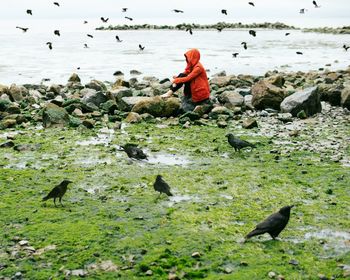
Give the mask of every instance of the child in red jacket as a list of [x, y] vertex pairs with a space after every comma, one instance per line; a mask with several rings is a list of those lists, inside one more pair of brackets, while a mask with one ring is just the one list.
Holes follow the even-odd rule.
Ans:
[[187, 64], [185, 71], [176, 77], [174, 77], [173, 84], [170, 89], [166, 94], [161, 95], [161, 97], [166, 98], [170, 97], [176, 91], [184, 85], [184, 96], [182, 99], [182, 109], [185, 111], [192, 111], [197, 105], [210, 104], [210, 91], [209, 84], [205, 69], [199, 61], [200, 59], [200, 52], [196, 49], [191, 49], [184, 54]]

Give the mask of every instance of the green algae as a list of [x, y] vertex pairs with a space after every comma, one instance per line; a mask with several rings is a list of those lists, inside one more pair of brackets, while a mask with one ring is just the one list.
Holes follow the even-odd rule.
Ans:
[[[89, 274], [84, 278], [99, 279], [167, 279], [169, 273], [173, 273], [184, 279], [268, 279], [268, 273], [272, 271], [289, 279], [317, 279], [319, 274], [342, 279], [344, 271], [337, 265], [350, 262], [349, 240], [343, 239], [333, 240], [304, 237], [307, 232], [317, 233], [325, 229], [347, 233], [350, 227], [349, 168], [335, 162], [325, 160], [321, 161], [319, 153], [295, 150], [287, 154], [281, 153], [278, 159], [271, 151], [277, 147], [269, 139], [253, 131], [253, 136], [242, 137], [257, 144], [258, 148], [237, 153], [227, 144], [225, 136], [228, 130], [210, 126], [196, 126], [185, 129], [178, 126], [158, 126], [154, 124], [137, 124], [125, 128], [125, 132], [116, 130], [111, 137], [102, 137], [101, 132], [84, 129], [70, 129], [26, 130], [15, 136], [15, 144], [40, 143], [42, 147], [36, 151], [17, 152], [11, 149], [1, 149], [0, 200], [0, 221], [2, 228], [0, 238], [0, 276], [12, 277], [18, 270], [28, 279], [64, 279], [67, 270], [86, 269]], [[280, 236], [280, 241], [270, 240], [269, 236], [261, 236], [243, 244], [244, 235], [266, 216], [287, 204], [294, 204], [290, 222]], [[185, 165], [151, 164], [129, 160], [124, 152], [118, 150], [118, 146], [127, 142], [136, 142], [150, 154], [160, 152], [186, 156], [190, 162]], [[41, 202], [41, 198], [56, 184], [66, 177], [74, 181], [63, 200], [65, 207], [54, 207], [53, 201]], [[162, 174], [176, 196], [189, 196], [188, 200], [174, 202], [163, 196], [158, 199], [152, 185], [157, 174]], [[29, 245], [37, 249], [56, 244], [56, 249], [38, 255], [30, 253], [18, 245], [18, 240], [28, 240]], [[118, 271], [87, 270], [88, 265], [110, 259], [118, 267]], [[343, 126], [340, 130], [349, 135], [349, 127]], [[297, 260], [297, 265], [290, 264], [290, 260]], [[199, 252], [198, 257], [191, 257], [194, 252]], [[350, 156], [346, 146], [345, 155]], [[84, 159], [91, 159], [87, 165]], [[152, 275], [146, 276], [151, 269]], [[300, 145], [305, 140], [300, 138]], [[283, 147], [277, 148], [283, 152]]]

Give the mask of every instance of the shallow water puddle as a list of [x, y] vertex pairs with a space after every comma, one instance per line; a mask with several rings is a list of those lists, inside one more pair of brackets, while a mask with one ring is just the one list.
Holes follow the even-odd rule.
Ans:
[[153, 164], [176, 165], [187, 165], [191, 162], [190, 161], [187, 157], [173, 154], [156, 154], [154, 155], [150, 155], [148, 158], [148, 163]]
[[304, 237], [305, 237], [306, 240], [311, 239], [319, 239], [325, 242], [323, 245], [325, 250], [332, 250], [337, 254], [341, 254], [346, 253], [350, 251], [350, 232], [336, 231], [329, 229], [325, 229], [317, 232], [310, 232], [306, 233]]
[[169, 201], [167, 203], [168, 206], [170, 207], [174, 205], [175, 204], [183, 202], [200, 202], [201, 200], [198, 196], [184, 195], [174, 195], [170, 197], [169, 196]]
[[113, 140], [114, 136], [114, 130], [112, 129], [104, 128], [100, 130], [96, 137], [93, 137], [88, 140], [78, 141], [76, 142], [77, 144], [82, 146], [97, 145], [107, 145]]

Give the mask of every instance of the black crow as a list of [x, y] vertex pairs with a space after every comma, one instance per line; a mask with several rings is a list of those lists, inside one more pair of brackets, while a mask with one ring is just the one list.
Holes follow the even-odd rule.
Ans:
[[216, 29], [217, 29], [219, 33], [220, 32], [225, 28], [221, 26], [217, 26]]
[[246, 42], [242, 42], [241, 45], [243, 45], [244, 49], [247, 50], [247, 43]]
[[133, 20], [133, 18], [125, 16], [125, 18], [131, 21]]
[[185, 31], [190, 33], [190, 35], [193, 35], [193, 32], [191, 27], [189, 27], [191, 26], [187, 27]]
[[86, 24], [89, 22], [87, 21], [85, 19], [83, 23]]
[[41, 200], [45, 201], [52, 198], [54, 199], [54, 203], [56, 207], [56, 198], [59, 198], [59, 201], [62, 206], [63, 206], [62, 201], [61, 203], [62, 198], [64, 195], [66, 193], [68, 184], [72, 183], [72, 181], [68, 180], [63, 180], [60, 184], [54, 187], [47, 196], [46, 196]]
[[247, 234], [245, 238], [246, 240], [254, 236], [259, 235], [266, 233], [269, 233], [272, 238], [275, 239], [286, 226], [288, 223], [290, 216], [290, 214], [291, 208], [295, 206], [293, 205], [290, 206], [286, 206], [282, 208], [277, 212], [273, 214], [268, 217], [262, 222], [258, 224], [254, 230]]
[[107, 23], [109, 19], [110, 18], [106, 18], [102, 17], [100, 18], [102, 22]]
[[122, 12], [127, 12], [128, 8], [122, 8]]
[[84, 44], [84, 48], [89, 48], [87, 44], [85, 42]]
[[345, 50], [346, 52], [350, 47], [350, 46], [346, 46], [344, 43], [343, 47]]
[[311, 3], [313, 3], [315, 8], [320, 8], [320, 7], [315, 0]]
[[145, 49], [145, 46], [142, 46], [140, 43], [139, 46], [139, 50], [142, 51]]
[[303, 55], [303, 52], [297, 51], [296, 54], [301, 55]]
[[252, 2], [248, 2], [248, 4], [254, 7], [255, 7], [255, 4]]
[[254, 37], [256, 37], [256, 31], [252, 30], [249, 30], [249, 34], [253, 36]]
[[184, 11], [176, 9], [174, 9], [172, 10], [176, 13], [184, 13]]
[[58, 30], [54, 30], [54, 34], [58, 36], [60, 36], [60, 31]]
[[22, 30], [24, 33], [28, 31], [29, 28], [25, 28], [16, 26], [16, 28]]
[[243, 148], [248, 147], [256, 148], [256, 146], [255, 145], [248, 142], [244, 140], [242, 140], [236, 137], [231, 133], [227, 134], [226, 137], [228, 137], [228, 141], [231, 146], [236, 150], [234, 151], [239, 151]]
[[32, 15], [32, 10], [28, 9], [26, 11], [27, 14]]
[[284, 34], [286, 35], [284, 36], [289, 36], [291, 34], [288, 32]]
[[157, 175], [155, 183], [153, 184], [154, 190], [159, 192], [160, 194], [164, 193], [169, 196], [173, 196], [173, 195], [170, 191], [170, 187], [163, 179], [161, 175]]
[[118, 42], [122, 42], [122, 39], [121, 41], [118, 35], [115, 36], [115, 37], [117, 41]]
[[134, 144], [129, 143], [122, 146], [121, 147], [127, 154], [129, 158], [133, 158], [139, 160], [146, 159], [147, 161], [147, 155], [135, 144]]
[[59, 7], [61, 5], [57, 2], [53, 2], [53, 4]]
[[305, 14], [305, 10], [306, 11], [308, 10], [304, 8], [302, 9], [300, 9], [299, 13], [301, 14]]
[[223, 14], [227, 15], [227, 10], [226, 9], [222, 9], [221, 12]]
[[89, 34], [87, 34], [88, 37], [93, 38], [94, 38], [93, 35]]
[[48, 42], [45, 44], [47, 44], [50, 50], [52, 50], [52, 42]]
[[238, 53], [234, 53], [232, 54], [235, 59], [239, 54], [240, 53]]

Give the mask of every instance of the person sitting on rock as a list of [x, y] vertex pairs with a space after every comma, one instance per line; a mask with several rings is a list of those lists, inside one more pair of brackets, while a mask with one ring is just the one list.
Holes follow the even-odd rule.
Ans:
[[181, 99], [181, 107], [184, 112], [193, 111], [197, 105], [206, 105], [206, 107], [211, 106], [210, 98], [210, 89], [208, 80], [206, 72], [202, 64], [199, 62], [200, 58], [200, 53], [198, 49], [191, 49], [184, 54], [186, 59], [187, 65], [183, 73], [173, 77], [174, 78], [173, 83], [168, 92], [160, 96], [163, 98], [167, 98], [171, 97], [174, 93], [184, 85], [184, 95]]

